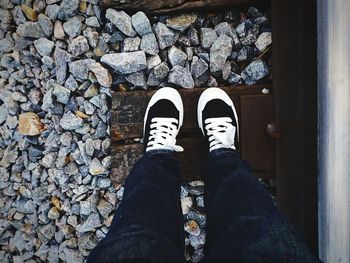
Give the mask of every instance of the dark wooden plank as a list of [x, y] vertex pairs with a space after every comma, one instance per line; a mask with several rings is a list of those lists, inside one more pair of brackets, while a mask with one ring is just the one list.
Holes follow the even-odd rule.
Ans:
[[[240, 145], [241, 143], [242, 156], [253, 168], [256, 174], [260, 178], [273, 178], [273, 142], [265, 136], [265, 130], [267, 123], [272, 122], [273, 114], [272, 95], [242, 95], [240, 99], [242, 112], [240, 117], [241, 121], [240, 131], [241, 135]], [[182, 165], [183, 174], [183, 181], [195, 180], [200, 178], [200, 165], [206, 161], [208, 149], [203, 137], [198, 133], [194, 137], [178, 138], [178, 144], [184, 147], [185, 151], [181, 153], [175, 153]], [[122, 183], [130, 171], [133, 165], [143, 154], [143, 144], [119, 145], [114, 141], [112, 153], [113, 159], [112, 168], [112, 179], [119, 183]]]
[[241, 97], [241, 114], [240, 118], [241, 122], [240, 130], [241, 144], [241, 150], [242, 158], [246, 160], [257, 170], [265, 170], [272, 171], [274, 168], [274, 141], [265, 135], [266, 126], [273, 120], [273, 95], [246, 95]]
[[[148, 91], [137, 91], [121, 93], [113, 93], [112, 110], [111, 131], [112, 139], [116, 141], [135, 138], [141, 138], [143, 130], [143, 119], [145, 110], [147, 106], [148, 102], [155, 91], [152, 90]], [[179, 92], [183, 100], [184, 106], [186, 110], [184, 117], [183, 130], [197, 130], [197, 104], [199, 97], [204, 90], [203, 88], [197, 88], [195, 89], [180, 89]], [[240, 105], [240, 95], [246, 95], [261, 94], [262, 88], [271, 88], [269, 84], [265, 85], [243, 86], [225, 87], [223, 88], [233, 100], [238, 110]]]
[[105, 8], [110, 7], [117, 9], [128, 11], [137, 11], [141, 10], [147, 13], [158, 14], [175, 12], [184, 11], [204, 9], [216, 8], [225, 7], [231, 5], [245, 5], [250, 4], [259, 5], [263, 5], [265, 6], [269, 4], [269, 0], [190, 0], [164, 0], [160, 1], [148, 0], [100, 0], [101, 6]]
[[[176, 153], [177, 158], [179, 158], [182, 168], [182, 181], [190, 181], [200, 179], [200, 170], [201, 164], [205, 162], [207, 158], [208, 149], [203, 138], [199, 137], [193, 138], [184, 138], [178, 140], [178, 144], [184, 147], [185, 151], [181, 153]], [[112, 153], [113, 159], [111, 177], [112, 181], [116, 183], [123, 183], [137, 160], [143, 156], [143, 145], [141, 144], [120, 145], [114, 144], [112, 148]], [[259, 178], [265, 179], [268, 178], [273, 178], [273, 172], [266, 169], [261, 170], [254, 170], [254, 174]]]
[[275, 119], [280, 123], [281, 131], [281, 138], [276, 141], [276, 160], [277, 194], [278, 206], [306, 241], [308, 246], [312, 248], [317, 255], [317, 135], [317, 47], [316, 34], [317, 30], [316, 11], [316, 0], [294, 1], [288, 1], [272, 0], [273, 50], [273, 82], [275, 101]]

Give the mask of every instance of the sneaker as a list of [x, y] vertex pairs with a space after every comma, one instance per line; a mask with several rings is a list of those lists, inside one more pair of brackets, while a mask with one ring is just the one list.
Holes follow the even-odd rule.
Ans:
[[201, 95], [198, 104], [197, 112], [198, 124], [209, 145], [209, 152], [221, 148], [225, 148], [236, 149], [239, 141], [239, 132], [237, 112], [230, 97], [222, 89], [216, 88], [207, 88]]
[[183, 118], [184, 114], [183, 103], [180, 95], [175, 88], [165, 87], [158, 90], [152, 97], [147, 107], [144, 119], [144, 127], [143, 132], [144, 136], [143, 140], [146, 152], [153, 150], [169, 150], [179, 152], [184, 151], [181, 146], [176, 145], [176, 137], [183, 123]]

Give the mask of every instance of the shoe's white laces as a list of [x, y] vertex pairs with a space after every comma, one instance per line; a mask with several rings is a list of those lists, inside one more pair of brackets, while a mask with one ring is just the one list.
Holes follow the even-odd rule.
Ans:
[[232, 123], [232, 119], [228, 117], [221, 117], [217, 118], [209, 118], [205, 120], [205, 129], [209, 138], [209, 150], [211, 151], [220, 148], [227, 148], [236, 149], [234, 145], [235, 136], [236, 128]]
[[183, 148], [176, 144], [176, 137], [178, 130], [177, 123], [178, 125], [178, 120], [174, 118], [164, 118], [156, 117], [152, 118], [150, 128], [150, 134], [147, 146], [146, 151], [160, 149], [167, 149], [172, 150], [178, 152], [182, 152]]

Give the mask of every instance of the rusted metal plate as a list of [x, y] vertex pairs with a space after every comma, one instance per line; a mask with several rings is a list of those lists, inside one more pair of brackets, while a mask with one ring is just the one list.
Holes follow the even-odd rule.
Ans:
[[194, 10], [198, 11], [198, 10], [203, 8], [208, 9], [215, 7], [216, 8], [223, 7], [231, 5], [245, 5], [249, 4], [260, 5], [268, 5], [270, 1], [266, 0], [190, 0], [164, 0], [160, 1], [148, 0], [100, 0], [101, 6], [105, 8], [110, 7], [126, 11], [139, 11], [141, 10], [147, 13], [159, 14], [166, 13], [183, 11]]
[[[113, 93], [112, 108], [111, 134], [114, 141], [136, 138], [141, 138], [143, 130], [143, 121], [144, 115], [148, 102], [155, 91], [137, 91], [121, 93]], [[189, 130], [198, 130], [197, 123], [197, 104], [199, 97], [204, 90], [205, 89], [199, 88], [194, 89], [182, 89], [178, 90], [183, 100], [185, 110], [184, 121], [182, 131]], [[227, 87], [223, 88], [228, 94], [234, 102], [239, 112], [240, 110], [240, 102], [239, 95], [260, 94], [263, 88], [271, 88], [271, 85], [255, 85], [253, 86], [241, 86]]]
[[273, 120], [273, 95], [245, 95], [240, 97], [240, 105], [241, 112], [240, 121], [241, 153], [243, 159], [253, 166], [254, 170], [272, 171], [274, 166], [274, 140], [265, 135], [267, 125]]

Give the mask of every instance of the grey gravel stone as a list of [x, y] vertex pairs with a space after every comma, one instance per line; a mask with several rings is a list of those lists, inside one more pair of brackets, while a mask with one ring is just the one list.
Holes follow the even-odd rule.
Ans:
[[186, 217], [187, 219], [191, 219], [195, 221], [199, 224], [200, 227], [204, 227], [206, 224], [206, 216], [205, 214], [194, 209], [193, 209], [189, 211]]
[[78, 240], [78, 245], [80, 250], [91, 250], [97, 246], [98, 242], [99, 241], [94, 233], [83, 233]]
[[56, 85], [55, 86], [52, 94], [56, 96], [56, 100], [61, 103], [66, 104], [68, 103], [71, 91], [71, 90], [62, 86], [58, 84]]
[[138, 37], [133, 37], [135, 38], [125, 38], [123, 42], [122, 52], [130, 52], [139, 50], [140, 45], [141, 41], [142, 40]]
[[183, 67], [185, 64], [187, 57], [186, 53], [185, 53], [180, 49], [174, 46], [173, 46], [169, 49], [168, 54], [168, 56], [169, 60], [173, 67], [174, 66], [179, 65]]
[[88, 28], [83, 31], [83, 34], [87, 39], [91, 47], [95, 48], [97, 45], [99, 37], [99, 33], [88, 27]]
[[187, 36], [190, 40], [192, 45], [196, 46], [199, 45], [200, 41], [199, 39], [198, 32], [195, 28], [193, 28], [188, 31]]
[[201, 261], [204, 257], [204, 249], [202, 248], [199, 248], [195, 249], [191, 257], [191, 261], [194, 263], [197, 263]]
[[188, 192], [185, 196], [182, 191], [182, 195], [180, 200], [181, 202], [182, 211], [183, 215], [187, 215], [191, 209], [193, 205], [193, 202], [192, 197], [186, 195], [188, 195]]
[[69, 146], [71, 145], [72, 141], [72, 134], [70, 132], [66, 132], [62, 134], [60, 138], [62, 145], [70, 147]]
[[101, 120], [96, 128], [96, 130], [94, 136], [95, 139], [102, 138], [106, 136], [107, 132], [107, 125], [103, 122]]
[[158, 40], [160, 49], [163, 49], [170, 46], [174, 45], [177, 40], [179, 36], [179, 34], [168, 28], [165, 24], [159, 22], [155, 25], [154, 26], [154, 31]]
[[196, 79], [203, 75], [209, 68], [209, 66], [207, 62], [203, 59], [196, 56], [194, 56], [192, 62], [191, 66], [191, 70], [192, 76]]
[[177, 65], [173, 67], [169, 74], [168, 79], [169, 83], [171, 83], [179, 86], [185, 88], [193, 88], [194, 86], [194, 82], [192, 78], [191, 74], [188, 69]]
[[197, 206], [200, 207], [204, 208], [204, 197], [202, 196], [197, 196], [196, 199]]
[[8, 38], [4, 38], [0, 40], [0, 53], [5, 53], [9, 52], [13, 50], [15, 46], [13, 40]]
[[51, 4], [53, 5], [48, 5], [45, 10], [45, 14], [49, 17], [51, 21], [55, 21], [58, 15], [60, 8], [57, 4]]
[[122, 187], [118, 190], [117, 195], [118, 200], [122, 200], [123, 199], [124, 191], [124, 187]]
[[157, 55], [159, 52], [159, 48], [157, 40], [154, 34], [153, 33], [149, 33], [144, 35], [143, 35], [140, 48], [146, 53], [152, 55]]
[[225, 35], [222, 35], [218, 38], [217, 38], [210, 49], [210, 69], [213, 74], [214, 74], [221, 71], [224, 67], [226, 60], [231, 54], [232, 50], [233, 42], [231, 38]]
[[161, 80], [156, 77], [154, 73], [154, 70], [151, 70], [148, 76], [147, 82], [147, 86], [153, 86], [151, 87], [159, 86], [161, 84]]
[[99, 84], [106, 87], [110, 87], [112, 84], [112, 77], [108, 70], [101, 65], [101, 64], [97, 62], [95, 63], [88, 63], [88, 67], [95, 75]]
[[60, 19], [66, 20], [71, 17], [75, 15], [78, 11], [79, 4], [79, 0], [62, 0], [60, 7], [59, 13], [58, 15]]
[[154, 67], [154, 73], [155, 77], [161, 80], [165, 79], [167, 76], [169, 72], [169, 68], [166, 62], [163, 62], [158, 65]]
[[89, 67], [90, 65], [95, 63], [95, 61], [91, 59], [84, 59], [75, 61], [69, 63], [69, 72], [76, 78], [82, 80], [84, 80], [88, 78]]
[[97, 208], [99, 212], [102, 216], [102, 217], [107, 218], [114, 208], [114, 206], [109, 202], [103, 199], [102, 198], [97, 206]]
[[147, 69], [149, 69], [149, 70], [153, 68], [161, 63], [162, 63], [162, 62], [161, 58], [157, 55], [153, 55], [155, 56], [150, 56], [146, 59], [147, 63]]
[[190, 233], [189, 237], [191, 246], [193, 246], [195, 249], [201, 247], [205, 244], [205, 238], [206, 236], [204, 231], [202, 230], [198, 236], [192, 235]]
[[270, 32], [262, 32], [264, 33], [260, 34], [255, 43], [255, 45], [258, 49], [261, 52], [265, 50], [272, 42], [272, 33]]
[[200, 28], [199, 32], [200, 36], [200, 42], [202, 47], [206, 49], [210, 48], [215, 41], [218, 37], [215, 31], [216, 30], [214, 30], [210, 28]]
[[52, 207], [49, 211], [48, 214], [48, 218], [54, 220], [59, 218], [60, 216], [60, 214], [57, 208], [56, 207]]
[[67, 79], [65, 83], [65, 87], [69, 88], [71, 91], [75, 91], [78, 87], [79, 86], [77, 82], [71, 74]]
[[152, 30], [150, 22], [144, 12], [140, 11], [139, 11], [132, 16], [132, 24], [134, 28], [140, 36], [143, 36], [147, 34], [152, 32]]
[[249, 85], [255, 84], [257, 81], [265, 77], [269, 72], [269, 68], [267, 64], [262, 60], [257, 60], [252, 62], [242, 71], [241, 75], [245, 83]]
[[36, 49], [41, 56], [48, 56], [50, 55], [52, 51], [54, 46], [54, 42], [49, 40], [45, 38], [40, 38], [34, 41], [34, 45]]
[[101, 226], [101, 222], [98, 214], [96, 213], [91, 213], [85, 222], [81, 225], [77, 227], [77, 230], [81, 233], [90, 232], [95, 230], [96, 228]]
[[117, 11], [113, 9], [109, 8], [106, 12], [106, 18], [110, 20], [116, 27], [126, 35], [132, 37], [136, 36], [136, 32], [132, 26], [131, 17], [123, 11]]
[[147, 66], [146, 57], [144, 52], [142, 51], [135, 51], [137, 52], [123, 53], [108, 54], [104, 55], [101, 59], [101, 62], [105, 63], [111, 67], [117, 72], [121, 74], [128, 74], [136, 72], [146, 68]]
[[106, 170], [101, 163], [97, 158], [94, 158], [91, 162], [89, 166], [89, 171], [91, 175], [97, 175], [105, 173]]
[[98, 95], [98, 88], [95, 84], [91, 84], [87, 90], [85, 91], [84, 96], [86, 98], [90, 98], [95, 96]]
[[98, 28], [100, 27], [100, 25], [98, 21], [97, 17], [93, 16], [94, 17], [90, 17], [86, 18], [86, 21], [85, 22], [87, 26]]
[[126, 80], [130, 83], [137, 87], [142, 87], [146, 88], [146, 80], [144, 75], [143, 72], [140, 71], [126, 76]]
[[71, 263], [83, 263], [84, 261], [84, 259], [80, 252], [77, 250], [72, 249], [65, 247], [62, 250], [61, 254], [60, 252], [60, 257], [64, 262]]
[[257, 39], [257, 37], [253, 34], [248, 34], [245, 38], [241, 38], [240, 41], [242, 44], [243, 45], [251, 45], [255, 43]]
[[240, 23], [238, 26], [237, 24], [236, 30], [235, 28], [237, 35], [238, 33], [239, 38], [243, 38], [245, 37], [249, 27], [248, 24], [248, 22], [244, 22]]
[[25, 23], [18, 26], [17, 31], [18, 34], [23, 37], [40, 38], [45, 36], [44, 32], [38, 22], [25, 22]]
[[0, 8], [1, 23], [6, 24], [10, 24], [12, 21], [12, 16], [9, 10], [5, 10], [8, 8]]
[[78, 117], [69, 111], [67, 112], [66, 112], [60, 121], [60, 124], [63, 129], [68, 130], [74, 130], [81, 127], [83, 123], [83, 120], [79, 117]]
[[41, 13], [41, 14], [38, 15], [38, 22], [46, 36], [49, 37], [52, 35], [53, 31], [53, 25], [50, 19], [45, 15]]
[[87, 39], [83, 36], [78, 36], [70, 41], [68, 48], [68, 51], [75, 56], [78, 56], [85, 53], [89, 50], [89, 45]]
[[62, 84], [64, 83], [66, 79], [67, 63], [70, 59], [70, 55], [65, 51], [63, 49], [59, 48], [56, 47], [55, 51], [54, 52], [54, 59], [56, 66], [56, 77], [58, 84]]
[[238, 74], [234, 72], [230, 72], [232, 73], [229, 76], [228, 81], [231, 85], [235, 85], [241, 83], [242, 77]]
[[63, 28], [65, 32], [66, 33], [71, 37], [75, 37], [81, 34], [82, 27], [82, 23], [80, 19], [77, 17], [73, 17], [68, 20], [68, 21], [63, 24]]
[[201, 85], [208, 81], [208, 80], [210, 76], [209, 70], [209, 66], [207, 62], [203, 59], [196, 56], [194, 56], [192, 60], [191, 69], [191, 73], [197, 85]]
[[254, 49], [253, 47], [249, 46], [243, 46], [238, 53], [237, 57], [237, 61], [240, 62], [253, 59], [255, 54]]

